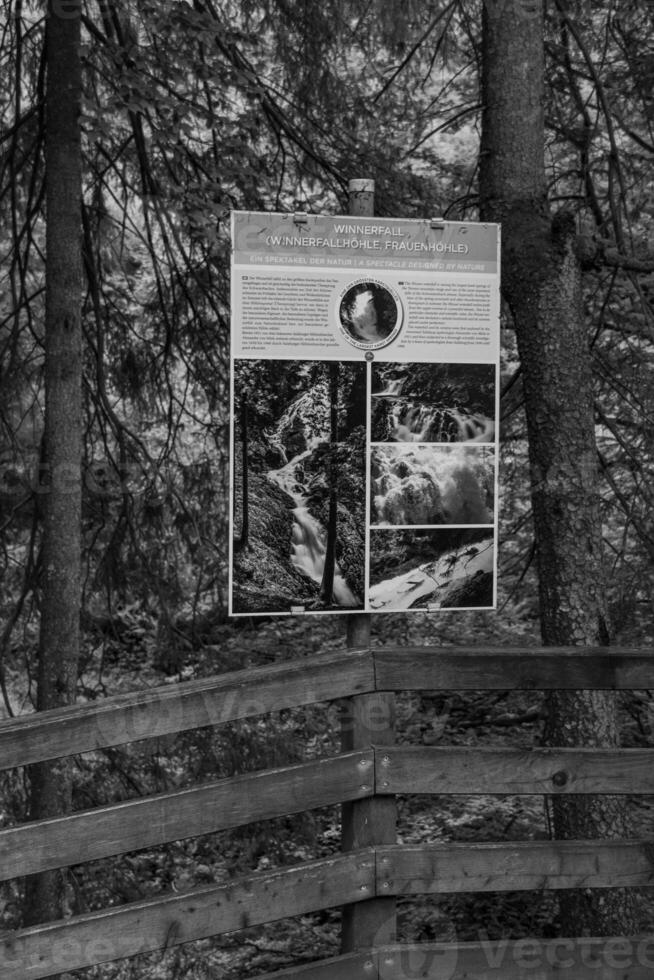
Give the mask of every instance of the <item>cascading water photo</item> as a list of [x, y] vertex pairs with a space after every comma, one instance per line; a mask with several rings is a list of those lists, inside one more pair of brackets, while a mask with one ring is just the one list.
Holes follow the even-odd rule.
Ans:
[[453, 445], [439, 446], [412, 444], [373, 447], [371, 455], [371, 523], [377, 526], [488, 525], [494, 521], [494, 463], [495, 455], [493, 447]]
[[234, 426], [232, 612], [236, 614], [270, 612], [355, 610], [363, 608], [365, 583], [366, 382], [365, 364], [327, 361], [236, 360], [234, 366]]
[[369, 369], [365, 361], [236, 359], [234, 363], [233, 424], [231, 614], [240, 615], [280, 613], [457, 608], [492, 608], [494, 600], [494, 527], [496, 514], [495, 367], [489, 364], [372, 362]]
[[384, 362], [372, 364], [370, 482], [370, 523], [368, 606], [373, 611], [494, 607], [495, 495], [495, 364], [442, 363], [438, 364]]
[[468, 442], [491, 443], [495, 437], [495, 364], [433, 364], [392, 362], [374, 364], [372, 372], [372, 442], [401, 442], [434, 443]]

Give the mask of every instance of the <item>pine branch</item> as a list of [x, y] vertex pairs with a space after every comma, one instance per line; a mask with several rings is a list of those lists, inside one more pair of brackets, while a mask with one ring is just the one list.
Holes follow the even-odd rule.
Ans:
[[[261, 79], [250, 62], [233, 42], [224, 42], [217, 33], [214, 40], [216, 45], [233, 67], [251, 81], [258, 95], [261, 107], [271, 126], [273, 132], [281, 132], [309, 158], [338, 181], [344, 190], [347, 183], [346, 177], [324, 157], [318, 154], [314, 148], [292, 122], [278, 103], [272, 96], [270, 89]], [[220, 20], [217, 10], [211, 0], [204, 2], [195, 0], [194, 7], [199, 13], [208, 13], [218, 25]]]
[[625, 254], [618, 249], [613, 242], [600, 239], [592, 235], [582, 235], [577, 236], [577, 250], [581, 264], [584, 269], [596, 268], [601, 266], [645, 274], [654, 272], [654, 255], [648, 255], [641, 257]]
[[[407, 55], [373, 99], [373, 104], [376, 104], [383, 94], [388, 90], [395, 80], [409, 63], [416, 53], [438, 24], [449, 13], [448, 24], [451, 19], [451, 12], [455, 5], [456, 0], [452, 0], [443, 10], [441, 10], [412, 47]], [[443, 34], [437, 45], [438, 49], [442, 40]]]
[[583, 58], [593, 83], [606, 125], [606, 134], [610, 145], [609, 164], [609, 203], [615, 235], [621, 245], [623, 240], [622, 227], [619, 211], [612, 188], [612, 175], [614, 170], [617, 177], [623, 204], [628, 198], [618, 145], [613, 122], [613, 116], [604, 85], [595, 61], [579, 30], [569, 16], [563, 0], [555, 0], [556, 6], [561, 18], [574, 40], [577, 47]]
[[629, 271], [644, 273], [654, 272], [654, 256], [641, 259], [631, 255], [625, 255], [619, 252], [616, 248], [602, 243], [599, 250], [600, 263], [606, 266], [613, 267]]

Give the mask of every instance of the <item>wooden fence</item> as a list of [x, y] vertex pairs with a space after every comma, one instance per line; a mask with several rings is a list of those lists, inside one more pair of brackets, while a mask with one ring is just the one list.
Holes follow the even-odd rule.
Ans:
[[[406, 845], [374, 843], [328, 857], [166, 896], [136, 902], [2, 935], [0, 946], [1, 980], [33, 980], [264, 923], [345, 905], [395, 914], [391, 896], [650, 885], [654, 880], [654, 843], [647, 841], [549, 841]], [[369, 744], [328, 758], [230, 778], [188, 789], [132, 800], [0, 831], [0, 875], [4, 880], [133, 851], [265, 819], [341, 803], [375, 802], [399, 794], [543, 794], [576, 793], [654, 794], [654, 750], [467, 748], [444, 746], [375, 745], [375, 720], [369, 726]], [[470, 648], [363, 649], [305, 659], [109, 698], [101, 702], [12, 719], [0, 724], [0, 766], [8, 768], [345, 697], [354, 708], [375, 692], [540, 689], [654, 689], [654, 653], [613, 649]], [[644, 980], [654, 975], [654, 936], [412, 945], [384, 941], [388, 931], [381, 930], [382, 944], [359, 949], [356, 934], [349, 939], [350, 953], [270, 975], [265, 980], [464, 980], [591, 980]]]

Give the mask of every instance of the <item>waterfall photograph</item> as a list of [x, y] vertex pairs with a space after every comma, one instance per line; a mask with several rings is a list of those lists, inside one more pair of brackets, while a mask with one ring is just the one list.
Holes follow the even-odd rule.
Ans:
[[372, 376], [372, 442], [452, 443], [465, 442], [491, 443], [495, 437], [495, 368], [493, 364], [373, 363]]
[[366, 388], [365, 365], [327, 361], [236, 360], [234, 366], [234, 427], [232, 613], [289, 612], [298, 606], [313, 611], [363, 608], [365, 581]]
[[492, 528], [465, 529], [413, 530], [372, 530], [370, 536], [370, 570], [369, 603], [371, 609], [384, 611], [416, 609], [489, 608], [493, 607], [494, 579], [494, 536]]
[[397, 298], [386, 285], [371, 281], [364, 281], [350, 287], [342, 298], [339, 309], [339, 320], [346, 335], [356, 346], [369, 347], [377, 347], [389, 342], [397, 332], [401, 323], [402, 313]]
[[486, 446], [401, 445], [374, 446], [371, 453], [371, 523], [378, 526], [401, 525], [488, 525], [494, 521], [494, 448]]

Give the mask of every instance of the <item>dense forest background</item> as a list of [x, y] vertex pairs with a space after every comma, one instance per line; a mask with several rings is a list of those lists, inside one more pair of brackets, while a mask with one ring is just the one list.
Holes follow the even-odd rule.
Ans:
[[[231, 669], [342, 645], [343, 619], [324, 616], [319, 621], [227, 620], [229, 363], [229, 213], [232, 208], [346, 212], [348, 178], [374, 177], [378, 215], [478, 220], [481, 115], [482, 5], [478, 0], [375, 0], [367, 4], [330, 0], [320, 4], [267, 0], [158, 0], [81, 3], [82, 301], [83, 365], [82, 616], [76, 697], [90, 701], [123, 690]], [[583, 311], [591, 354], [599, 478], [601, 526], [614, 640], [643, 644], [652, 640], [654, 340], [651, 171], [654, 152], [654, 5], [637, 1], [549, 0], [545, 6], [545, 149], [547, 198], [555, 219], [574, 224], [583, 271]], [[44, 439], [46, 69], [44, 5], [30, 0], [3, 0], [0, 10], [1, 123], [0, 204], [0, 687], [6, 717], [34, 708], [43, 588]], [[375, 642], [493, 643], [538, 639], [538, 602], [521, 366], [508, 305], [503, 316], [503, 341], [498, 612], [387, 615], [372, 624]], [[295, 758], [305, 741], [316, 753], [333, 743], [335, 718], [320, 711], [275, 719], [267, 726], [243, 725], [98, 753], [77, 760], [72, 773], [72, 805], [80, 808]], [[243, 870], [302, 858], [317, 828], [333, 839], [335, 815], [323, 813], [94, 864], [63, 879], [65, 911], [84, 911]], [[457, 698], [404, 706], [399, 723], [429, 739], [447, 727], [464, 742], [512, 722], [528, 735], [543, 713], [535, 702], [496, 706]], [[204, 961], [234, 977], [288, 961], [293, 945], [332, 950], [334, 923], [327, 914], [303, 925], [212, 946]], [[464, 935], [475, 914], [464, 899], [409, 915], [410, 936]], [[551, 911], [510, 897], [484, 912], [490, 931], [544, 929]], [[115, 965], [104, 976], [205, 976], [191, 948], [134, 966]], [[30, 815], [30, 777], [11, 771], [2, 776], [2, 821], [9, 826]], [[473, 811], [420, 813], [421, 826], [467, 840], [476, 830]], [[622, 705], [627, 744], [646, 744], [651, 732], [650, 700], [645, 695]], [[8, 928], [23, 918], [24, 886], [18, 882], [3, 886], [0, 916]], [[545, 832], [542, 813], [511, 816], [501, 805], [492, 812], [494, 827], [517, 821], [522, 833]], [[261, 431], [275, 419], [272, 403], [256, 405]]]
[[[475, 4], [375, 4], [365, 14], [342, 3], [321, 12], [282, 4], [111, 4], [83, 8], [84, 101], [82, 123], [84, 163], [85, 367], [84, 622], [105, 629], [133, 599], [135, 586], [146, 618], [172, 663], [187, 640], [175, 628], [180, 618], [193, 639], [225, 606], [229, 209], [234, 208], [345, 211], [345, 184], [351, 175], [373, 175], [379, 214], [475, 218], [479, 97], [480, 17]], [[580, 2], [572, 28], [552, 4], [548, 6], [547, 126], [550, 196], [554, 208], [573, 208], [585, 237], [600, 247], [586, 272], [585, 300], [593, 349], [604, 513], [615, 601], [627, 621], [626, 607], [647, 604], [652, 539], [648, 469], [651, 446], [651, 263], [647, 251], [652, 204], [649, 182], [652, 53], [649, 48], [650, 8], [627, 2], [618, 13]], [[38, 5], [5, 3], [2, 57], [7, 86], [3, 94], [3, 258], [0, 506], [3, 514], [6, 646], [37, 614], [33, 589], [39, 557], [38, 495], [35, 491], [43, 426], [42, 380], [44, 237], [43, 208], [43, 19]], [[503, 480], [505, 533], [503, 587], [518, 604], [530, 579], [524, 570], [530, 550], [519, 367], [508, 321], [504, 335]]]

